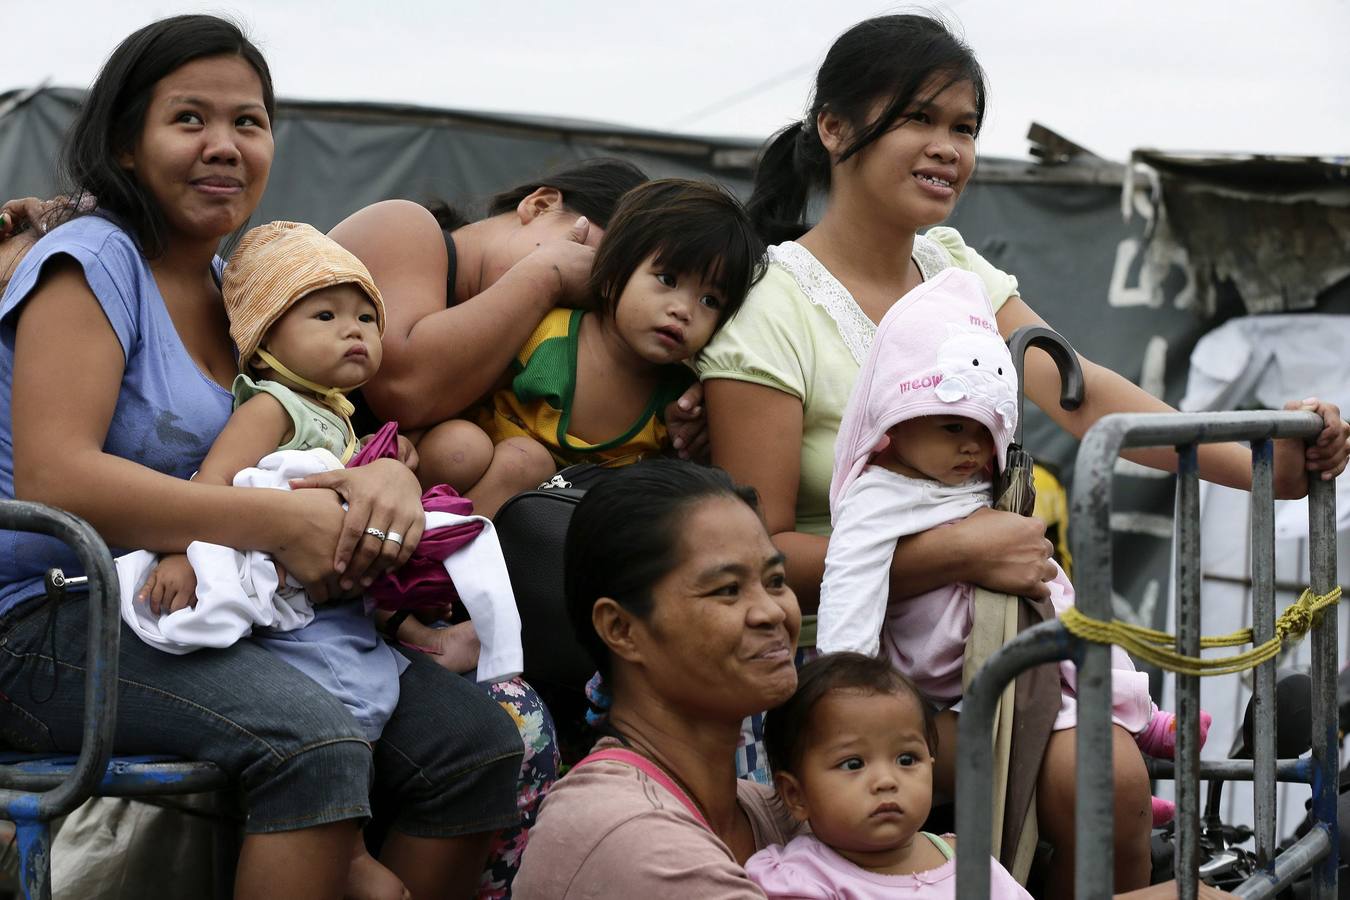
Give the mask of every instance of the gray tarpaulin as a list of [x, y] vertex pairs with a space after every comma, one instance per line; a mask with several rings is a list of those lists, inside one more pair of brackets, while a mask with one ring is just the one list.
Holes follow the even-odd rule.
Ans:
[[[1190, 354], [1200, 335], [1251, 306], [1269, 310], [1276, 295], [1286, 309], [1350, 312], [1345, 230], [1325, 231], [1345, 217], [1346, 168], [1336, 162], [1187, 157], [1141, 154], [1124, 199], [1131, 219], [1121, 217], [1125, 166], [1081, 155], [1061, 165], [983, 158], [951, 222], [990, 261], [1018, 277], [1024, 299], [1086, 355], [1176, 404], [1181, 399]], [[629, 158], [653, 176], [713, 177], [745, 197], [758, 142], [659, 133], [597, 123], [389, 105], [280, 101], [276, 124], [277, 157], [256, 223], [286, 217], [326, 229], [365, 204], [394, 197], [448, 200], [473, 213], [495, 192], [572, 159], [601, 155]], [[1122, 463], [1115, 500], [1118, 612], [1161, 627], [1167, 587], [1173, 481]], [[0, 94], [0, 198], [53, 193], [53, 160], [83, 92], [70, 88]], [[1070, 472], [1076, 442], [1031, 411], [1026, 442], [1037, 458]], [[1272, 220], [1274, 205], [1293, 212]]]

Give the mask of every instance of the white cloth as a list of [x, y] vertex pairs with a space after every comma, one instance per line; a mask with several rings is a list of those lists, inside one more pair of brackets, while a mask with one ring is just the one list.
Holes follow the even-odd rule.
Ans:
[[[194, 541], [186, 551], [198, 580], [196, 605], [159, 618], [135, 597], [158, 558], [145, 550], [117, 558], [122, 618], [141, 640], [166, 652], [184, 654], [200, 648], [229, 646], [258, 627], [287, 632], [303, 627], [315, 618], [305, 591], [293, 582], [278, 589], [275, 565], [268, 554]], [[426, 530], [474, 521], [483, 523], [483, 530], [475, 539], [442, 561], [473, 621], [481, 647], [476, 677], [479, 682], [507, 679], [523, 671], [520, 618], [497, 536], [490, 520], [480, 516], [461, 516], [444, 512], [426, 513]], [[242, 470], [234, 480], [236, 486], [288, 489], [289, 480], [343, 467], [326, 449], [276, 451], [261, 459], [258, 466]]]
[[[269, 554], [253, 550], [243, 551], [204, 542], [191, 542], [186, 552], [198, 581], [196, 605], [158, 618], [146, 604], [135, 597], [159, 558], [148, 551], [137, 551], [116, 559], [123, 621], [145, 642], [168, 653], [183, 654], [202, 648], [228, 647], [258, 626], [286, 632], [302, 627], [314, 619], [313, 609], [302, 587], [288, 579], [287, 585], [279, 587], [274, 563]], [[286, 451], [270, 453], [255, 466], [240, 471], [233, 480], [236, 486], [289, 490], [288, 481], [341, 467], [341, 463], [326, 450]]]
[[[977, 480], [953, 487], [925, 479], [916, 479], [870, 465], [847, 487], [835, 509], [835, 528], [828, 546], [818, 614], [817, 648], [822, 652], [852, 651], [886, 656], [929, 697], [945, 705], [962, 697], [962, 670], [967, 641], [972, 630], [974, 589], [967, 583], [955, 583], [893, 603], [889, 603], [889, 573], [897, 539], [965, 518], [979, 508], [990, 505], [990, 483]], [[1148, 726], [1155, 708], [1148, 692], [1148, 675], [1136, 671], [1127, 653], [1112, 647], [1112, 720], [1136, 735]], [[1062, 697], [1054, 728], [1060, 730], [1076, 726], [1076, 671], [1071, 661], [1060, 662]], [[1073, 605], [1074, 591], [1064, 572], [1056, 564], [1056, 576], [1048, 585], [1056, 615]]]
[[480, 521], [484, 528], [472, 541], [442, 561], [474, 625], [480, 644], [480, 650], [476, 678], [480, 683], [508, 679], [523, 672], [523, 649], [521, 641], [521, 622], [500, 544], [491, 520], [480, 516], [461, 516], [446, 512], [427, 512], [425, 530], [472, 521]]
[[990, 482], [975, 480], [953, 488], [933, 480], [912, 478], [875, 466], [868, 466], [846, 489], [835, 509], [835, 529], [828, 544], [817, 619], [817, 647], [822, 653], [849, 650], [878, 656], [888, 607], [890, 566], [898, 539], [964, 518], [990, 504]]

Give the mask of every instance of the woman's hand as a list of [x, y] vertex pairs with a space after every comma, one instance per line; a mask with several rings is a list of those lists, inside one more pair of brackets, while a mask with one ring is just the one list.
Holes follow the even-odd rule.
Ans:
[[706, 461], [709, 447], [707, 420], [703, 405], [703, 385], [696, 381], [675, 401], [668, 405], [664, 413], [666, 426], [673, 447], [681, 459]]
[[573, 305], [589, 301], [588, 284], [596, 250], [585, 244], [592, 226], [584, 216], [577, 219], [565, 238], [542, 242], [518, 264], [531, 267], [542, 280], [545, 287], [553, 291], [559, 305]]
[[91, 194], [84, 192], [78, 195], [79, 203], [73, 204], [70, 196], [62, 195], [46, 200], [35, 197], [20, 198], [7, 201], [0, 207], [0, 242], [25, 230], [35, 231], [34, 240], [41, 237], [52, 227], [66, 220], [64, 216], [53, 221], [53, 215], [63, 208], [73, 213], [89, 212], [97, 206], [97, 199]]
[[[964, 520], [947, 528], [961, 528], [967, 546], [981, 548], [968, 558], [972, 567], [971, 577], [962, 579], [978, 584], [992, 591], [1036, 599], [1049, 598], [1048, 582], [1056, 576], [1056, 568], [1052, 560], [1054, 546], [1045, 536], [1045, 523], [1038, 519], [983, 507]], [[944, 528], [929, 533], [941, 534]]]
[[1298, 440], [1280, 440], [1275, 442], [1273, 466], [1276, 498], [1297, 499], [1307, 495], [1309, 477], [1319, 477], [1324, 480], [1334, 479], [1344, 471], [1350, 454], [1350, 425], [1343, 420], [1338, 406], [1314, 398], [1310, 398], [1300, 401], [1289, 401], [1283, 409], [1309, 411], [1323, 417], [1324, 427], [1314, 441], [1308, 443]]
[[[63, 207], [71, 206], [68, 196], [59, 196], [48, 200], [32, 197], [9, 200], [0, 206], [0, 290], [2, 290], [23, 257], [53, 224], [53, 214]], [[80, 200], [78, 211], [85, 212], [95, 207], [96, 201], [92, 195], [84, 194]], [[65, 218], [55, 220], [56, 225]]]
[[6, 201], [0, 208], [0, 241], [9, 238], [34, 226], [40, 226], [31, 229], [40, 232], [33, 240], [46, 230], [39, 225], [56, 200], [45, 201], [35, 197], [27, 197]]
[[0, 292], [4, 288], [24, 257], [37, 242], [37, 238], [32, 229], [6, 238], [0, 238]]
[[275, 547], [269, 548], [277, 564], [278, 584], [284, 583], [288, 574], [303, 586], [311, 602], [318, 605], [339, 594], [334, 571], [334, 554], [345, 516], [340, 497], [332, 490], [315, 490], [294, 491], [286, 497], [287, 509], [276, 520], [284, 526], [283, 536]]
[[0, 289], [8, 281], [22, 259], [41, 236], [36, 228], [28, 227], [41, 212], [43, 201], [31, 197], [18, 200], [11, 200], [0, 207]]
[[[357, 468], [324, 472], [291, 482], [291, 489], [327, 488], [336, 492], [348, 504], [331, 565], [340, 575], [339, 585], [343, 591], [351, 590], [358, 584], [368, 586], [379, 575], [404, 563], [420, 541], [425, 521], [421, 501], [421, 488], [416, 476], [406, 465], [394, 459], [381, 459]], [[291, 572], [304, 583], [310, 581], [287, 562]], [[385, 538], [372, 534], [371, 530], [383, 533]], [[390, 534], [402, 540], [388, 540]]]

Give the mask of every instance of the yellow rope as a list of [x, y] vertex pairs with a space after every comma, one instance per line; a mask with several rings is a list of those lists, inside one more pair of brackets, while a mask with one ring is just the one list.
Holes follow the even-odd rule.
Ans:
[[[1306, 635], [1321, 611], [1339, 601], [1343, 590], [1339, 586], [1319, 597], [1310, 588], [1277, 618], [1274, 637], [1244, 652], [1225, 657], [1209, 659], [1188, 656], [1175, 650], [1176, 637], [1164, 632], [1115, 620], [1105, 622], [1088, 617], [1075, 608], [1068, 609], [1059, 617], [1069, 632], [1082, 639], [1094, 642], [1119, 645], [1135, 656], [1166, 670], [1193, 676], [1209, 676], [1235, 673], [1249, 669], [1277, 656], [1286, 640], [1296, 641]], [[1201, 648], [1240, 646], [1253, 642], [1253, 630], [1249, 628], [1227, 635], [1201, 638]]]

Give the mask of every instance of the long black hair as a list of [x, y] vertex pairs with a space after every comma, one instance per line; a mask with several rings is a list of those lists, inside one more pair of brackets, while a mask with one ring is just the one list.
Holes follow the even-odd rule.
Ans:
[[[634, 164], [617, 158], [598, 157], [569, 164], [554, 170], [536, 180], [525, 182], [495, 195], [489, 201], [487, 215], [494, 216], [515, 210], [521, 200], [540, 188], [549, 187], [560, 191], [564, 208], [579, 215], [583, 215], [600, 227], [607, 228], [621, 197], [631, 189], [649, 180], [647, 175]], [[437, 200], [425, 204], [443, 230], [452, 231], [469, 223], [469, 218], [446, 202]]]
[[628, 612], [645, 621], [652, 611], [652, 588], [680, 563], [680, 528], [691, 508], [702, 500], [723, 497], [738, 499], [757, 512], [758, 497], [752, 488], [737, 486], [723, 470], [676, 459], [650, 459], [624, 467], [589, 488], [572, 515], [565, 542], [564, 589], [569, 617], [579, 641], [590, 654], [603, 678], [610, 678], [609, 651], [592, 626], [592, 610], [598, 598], [610, 597]]
[[[818, 72], [807, 116], [778, 132], [766, 145], [758, 165], [748, 211], [762, 237], [771, 244], [800, 237], [807, 229], [804, 217], [811, 188], [829, 186], [831, 159], [817, 132], [817, 117], [826, 108], [846, 120], [854, 137], [837, 161], [847, 160], [878, 139], [924, 98], [918, 95], [935, 75], [945, 79], [931, 92], [934, 96], [950, 85], [968, 81], [974, 86], [978, 127], [983, 121], [986, 99], [985, 76], [971, 49], [942, 22], [928, 16], [907, 14], [876, 17], [857, 24], [835, 40]], [[880, 99], [888, 102], [880, 115], [868, 122], [868, 112]]]
[[264, 106], [270, 119], [274, 116], [275, 100], [270, 71], [262, 54], [234, 22], [211, 15], [182, 15], [158, 20], [126, 37], [103, 65], [64, 141], [60, 165], [68, 203], [52, 212], [57, 221], [47, 221], [48, 228], [86, 212], [88, 196], [95, 198], [97, 211], [113, 214], [136, 238], [146, 257], [159, 257], [165, 250], [166, 224], [162, 211], [134, 175], [119, 164], [118, 157], [132, 148], [142, 130], [155, 85], [165, 76], [198, 59], [224, 55], [239, 56], [255, 70], [261, 83]]

